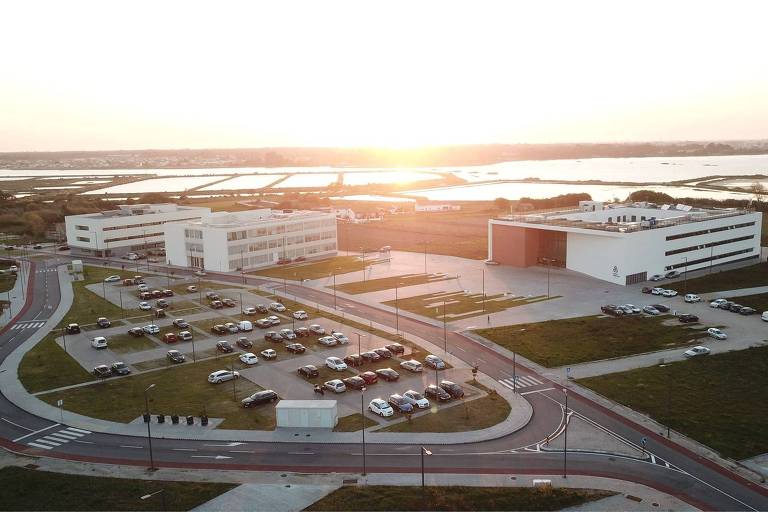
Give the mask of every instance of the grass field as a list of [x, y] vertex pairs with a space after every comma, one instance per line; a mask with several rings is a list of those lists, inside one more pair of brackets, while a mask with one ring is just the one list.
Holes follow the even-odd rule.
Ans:
[[62, 510], [85, 511], [117, 510], [122, 511], [150, 511], [163, 509], [162, 495], [158, 495], [143, 501], [140, 497], [162, 490], [165, 497], [166, 510], [181, 511], [190, 510], [235, 487], [235, 484], [219, 483], [203, 483], [191, 481], [179, 482], [98, 477], [41, 471], [19, 467], [10, 466], [0, 469], [0, 510], [21, 510], [54, 511]]
[[[197, 299], [201, 295], [204, 300], [206, 291], [213, 291], [234, 288], [239, 288], [239, 286], [235, 284], [221, 284], [209, 281], [193, 281], [180, 284], [172, 285], [170, 289], [177, 295], [189, 295]], [[198, 287], [198, 292], [188, 292], [187, 287], [191, 285]]]
[[233, 398], [233, 385], [231, 381], [216, 385], [207, 382], [207, 375], [216, 370], [226, 369], [233, 363], [236, 370], [242, 366], [235, 355], [193, 363], [189, 362], [172, 366], [164, 370], [134, 375], [120, 379], [114, 379], [63, 391], [40, 395], [41, 399], [53, 405], [59, 399], [64, 399], [65, 409], [96, 418], [126, 423], [142, 415], [144, 411], [144, 390], [152, 384], [157, 385], [149, 394], [151, 414], [188, 415], [198, 416], [205, 411], [209, 417], [226, 419], [220, 428], [271, 430], [275, 427], [274, 405], [266, 405], [253, 409], [243, 409], [240, 405], [240, 400], [262, 388], [241, 377], [235, 382], [236, 402]]
[[317, 261], [313, 261], [277, 266], [255, 271], [248, 273], [264, 276], [295, 281], [299, 281], [305, 279], [317, 279], [331, 276], [334, 272], [337, 274], [343, 274], [355, 271], [362, 271], [364, 267], [372, 264], [372, 260], [368, 260], [364, 263], [356, 256], [339, 256], [333, 258]]
[[423, 495], [420, 488], [395, 486], [343, 486], [305, 509], [307, 511], [472, 511], [478, 510], [489, 511], [552, 511], [572, 507], [614, 495], [614, 492], [578, 489], [556, 488], [547, 489], [519, 487], [465, 487], [461, 486], [441, 487], [426, 487]]
[[482, 329], [474, 332], [545, 367], [554, 367], [654, 351], [685, 346], [707, 335], [701, 329], [695, 330], [687, 324], [662, 325], [664, 321], [674, 318], [668, 315], [649, 317], [637, 315], [620, 318], [593, 316]]
[[371, 426], [378, 425], [375, 421], [363, 416], [359, 413], [355, 413], [350, 415], [339, 418], [337, 426], [332, 430], [335, 432], [353, 432], [361, 430], [363, 424], [364, 422], [366, 428]]
[[109, 349], [117, 353], [127, 353], [158, 348], [156, 343], [146, 336], [134, 337], [128, 334], [120, 334], [118, 335], [112, 335], [107, 337]]
[[0, 276], [0, 293], [4, 293], [10, 291], [14, 287], [16, 279], [16, 274], [4, 274]]
[[384, 304], [412, 312], [424, 316], [441, 320], [445, 317], [448, 322], [452, 321], [500, 312], [510, 308], [556, 298], [559, 296], [540, 296], [522, 297], [502, 294], [486, 295], [483, 301], [483, 294], [470, 294], [460, 291], [454, 292], [442, 292], [432, 293], [386, 301]]
[[742, 459], [768, 452], [768, 439], [765, 435], [768, 425], [768, 393], [768, 345], [669, 364], [664, 367], [657, 366], [579, 380], [579, 384], [586, 386], [615, 401], [649, 415], [658, 421], [714, 449], [727, 457]]
[[95, 378], [81, 366], [56, 343], [54, 333], [50, 333], [26, 354], [25, 354], [19, 366], [19, 379], [29, 393], [33, 393], [90, 381]]
[[732, 297], [728, 299], [733, 301], [744, 306], [748, 306], [753, 308], [757, 310], [759, 314], [765, 311], [768, 311], [768, 293], [762, 293], [764, 294], [747, 295], [749, 296]]
[[406, 274], [402, 275], [347, 283], [341, 284], [337, 284], [336, 290], [351, 294], [359, 294], [392, 289], [397, 286], [402, 287], [432, 283], [455, 279], [457, 276], [448, 276], [444, 274]]
[[[711, 274], [707, 274], [697, 278], [687, 279], [686, 287], [689, 293], [704, 293], [762, 286], [768, 285], [768, 264], [762, 263], [756, 263], [755, 265], [729, 270], [718, 271], [716, 268]], [[679, 280], [675, 284], [680, 289], [683, 285], [683, 281]]]

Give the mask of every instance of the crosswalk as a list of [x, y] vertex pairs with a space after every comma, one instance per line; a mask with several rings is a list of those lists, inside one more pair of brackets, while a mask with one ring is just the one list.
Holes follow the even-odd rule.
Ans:
[[35, 329], [42, 327], [46, 322], [44, 321], [27, 321], [25, 322], [19, 322], [15, 324], [11, 327], [11, 330], [18, 330], [34, 328]]
[[532, 376], [527, 376], [519, 375], [515, 377], [516, 386], [512, 378], [508, 379], [500, 379], [498, 382], [510, 389], [518, 389], [536, 386], [543, 384], [543, 382]]
[[91, 433], [91, 431], [86, 430], [73, 427], [68, 427], [55, 432], [51, 433], [28, 442], [27, 444], [34, 447], [49, 450], [71, 441], [75, 441]]
[[35, 274], [36, 273], [55, 272], [58, 272], [58, 269], [54, 267], [55, 268], [45, 268], [36, 270]]

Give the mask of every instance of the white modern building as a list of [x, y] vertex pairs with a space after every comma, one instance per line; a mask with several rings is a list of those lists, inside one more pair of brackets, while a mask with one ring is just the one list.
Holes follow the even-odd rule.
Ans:
[[682, 272], [743, 260], [759, 258], [762, 216], [760, 212], [742, 209], [704, 209], [681, 205], [657, 205], [650, 203], [608, 204], [592, 201], [584, 201], [575, 209], [506, 216], [489, 221], [488, 259], [501, 264], [522, 267], [544, 264], [558, 265], [600, 279], [622, 285], [644, 281], [654, 274], [662, 274], [674, 270]]
[[337, 252], [337, 234], [335, 213], [314, 211], [285, 211], [266, 209], [238, 212], [215, 212], [198, 221], [169, 224], [165, 225], [166, 257], [170, 264], [223, 272], [252, 269], [275, 264], [279, 261], [334, 256]]
[[204, 207], [180, 206], [174, 204], [135, 204], [131, 205], [120, 205], [117, 210], [112, 210], [86, 214], [65, 216], [66, 241], [74, 253], [102, 256], [117, 256], [130, 252], [164, 246], [164, 225], [168, 223], [196, 221], [209, 214], [211, 209]]

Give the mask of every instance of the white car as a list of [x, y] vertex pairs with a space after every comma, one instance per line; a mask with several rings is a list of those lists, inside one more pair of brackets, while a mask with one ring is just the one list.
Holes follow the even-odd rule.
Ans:
[[703, 346], [696, 346], [684, 352], [684, 357], [689, 358], [693, 357], [707, 355], [712, 351], [708, 348]]
[[662, 296], [667, 297], [673, 297], [679, 294], [678, 293], [676, 290], [669, 289], [666, 289], [662, 292]]
[[411, 359], [412, 360], [405, 361], [400, 363], [400, 367], [409, 371], [414, 372], [419, 372], [423, 371], [423, 367], [421, 363], [417, 360]]
[[186, 287], [186, 291], [191, 293], [193, 292], [197, 292], [198, 290], [196, 286], [192, 285]]
[[280, 336], [284, 339], [289, 340], [295, 340], [297, 336], [296, 335], [292, 330], [288, 328], [284, 328], [279, 331]]
[[91, 341], [91, 346], [96, 349], [106, 349], [108, 345], [107, 346], [107, 341], [105, 337], [94, 337]]
[[283, 304], [275, 302], [276, 303], [272, 303], [269, 305], [269, 309], [276, 312], [282, 312], [286, 311], [286, 307]]
[[142, 330], [147, 334], [158, 334], [160, 331], [159, 326], [158, 326], [154, 324], [149, 324], [147, 325], [142, 327]]
[[624, 310], [626, 314], [638, 314], [641, 312], [640, 308], [632, 304], [625, 304], [619, 307]]
[[684, 301], [687, 303], [694, 303], [699, 302], [702, 300], [701, 299], [698, 295], [694, 294], [686, 294], [684, 297]]
[[292, 317], [298, 320], [306, 320], [308, 319], [308, 315], [305, 311], [301, 310], [300, 310], [293, 312]]
[[394, 411], [388, 402], [380, 398], [377, 398], [370, 401], [368, 408], [368, 410], [374, 413], [383, 417], [388, 417], [393, 415]]
[[712, 308], [720, 308], [721, 305], [727, 302], [728, 302], [727, 299], [722, 298], [718, 298], [710, 302], [709, 306]]
[[14, 265], [12, 265], [9, 267], [9, 271], [12, 273], [18, 273], [19, 269], [18, 270], [18, 266]]
[[113, 275], [106, 277], [104, 280], [104, 282], [117, 282], [121, 281], [121, 277], [118, 275]]
[[262, 357], [269, 360], [274, 359], [277, 357], [277, 352], [273, 349], [266, 349], [260, 352], [260, 353]]
[[312, 334], [321, 335], [325, 335], [326, 331], [323, 327], [317, 324], [313, 324], [309, 326], [309, 330]]
[[663, 294], [665, 290], [662, 288], [656, 287], [651, 290], [651, 294], [656, 295], [661, 295]]
[[144, 284], [140, 284], [137, 286], [137, 290], [140, 292], [148, 292], [149, 290], [149, 289], [148, 285]]
[[243, 311], [245, 315], [256, 315], [257, 313], [257, 311], [255, 307], [250, 306], [245, 308], [244, 309]]
[[446, 368], [444, 361], [439, 357], [435, 355], [430, 354], [425, 357], [425, 364], [430, 367], [434, 369], [441, 370]]
[[239, 378], [240, 374], [236, 371], [226, 370], [221, 370], [211, 373], [208, 377], [208, 382], [215, 384]]
[[768, 322], [768, 311], [764, 311], [761, 315], [761, 319], [764, 321]]
[[180, 340], [185, 341], [190, 341], [194, 338], [193, 337], [192, 333], [189, 331], [181, 331], [178, 336]]
[[650, 315], [659, 315], [660, 311], [653, 306], [649, 305], [648, 305], [643, 308], [643, 312]]
[[225, 329], [231, 334], [234, 334], [239, 332], [239, 328], [237, 324], [230, 322], [224, 324]]
[[277, 316], [271, 315], [273, 316], [268, 316], [266, 319], [270, 321], [271, 325], [274, 326], [280, 325], [280, 320]]
[[194, 275], [199, 276], [205, 276], [207, 275], [205, 271], [201, 270], [198, 270], [194, 272]]
[[336, 393], [341, 393], [346, 391], [346, 387], [344, 383], [339, 379], [334, 379], [324, 383], [324, 387]]
[[150, 303], [142, 301], [143, 302], [139, 302], [138, 306], [140, 310], [146, 311], [151, 310], [151, 306]]
[[727, 334], [717, 328], [708, 328], [707, 331], [708, 335], [713, 338], [719, 340], [723, 340], [727, 339]]
[[335, 338], [338, 342], [338, 343], [343, 345], [348, 344], [350, 342], [348, 338], [343, 333], [335, 331], [331, 331], [331, 336]]
[[664, 279], [663, 275], [655, 274], [648, 279], [651, 281], [660, 281]]
[[248, 352], [250, 353], [244, 353], [239, 356], [239, 360], [245, 364], [250, 365], [257, 364], [258, 362], [258, 358], [255, 354]]
[[408, 390], [402, 395], [406, 402], [411, 404], [416, 408], [422, 409], [426, 409], [430, 407], [430, 402], [420, 393], [414, 390]]
[[338, 340], [335, 337], [331, 336], [325, 336], [318, 339], [318, 343], [325, 346], [334, 346], [338, 344]]
[[341, 359], [337, 357], [328, 357], [325, 361], [326, 366], [331, 369], [338, 371], [342, 371], [347, 369], [347, 364]]

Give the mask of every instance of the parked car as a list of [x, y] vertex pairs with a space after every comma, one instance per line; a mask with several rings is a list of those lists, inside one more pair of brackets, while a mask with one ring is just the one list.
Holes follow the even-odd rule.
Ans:
[[140, 284], [137, 285], [137, 290], [142, 293], [150, 293], [150, 297], [151, 295], [148, 285], [144, 284], [146, 283], [140, 283], [136, 280], [134, 281]]
[[219, 334], [223, 335], [228, 333], [228, 332], [225, 326], [221, 324], [217, 324], [215, 325], [214, 325], [210, 328], [211, 332], [215, 334]]
[[309, 330], [305, 327], [300, 327], [293, 330], [294, 334], [298, 337], [308, 337], [310, 334]]
[[713, 338], [719, 340], [723, 340], [727, 339], [727, 335], [721, 330], [717, 328], [708, 328], [707, 331], [708, 335]]
[[305, 347], [300, 343], [292, 343], [287, 345], [286, 346], [286, 350], [289, 352], [296, 354], [300, 354], [305, 352], [306, 351], [306, 347]]
[[317, 324], [313, 324], [309, 326], [309, 330], [312, 334], [319, 335], [325, 335], [326, 332], [324, 328]]
[[336, 393], [341, 393], [346, 391], [346, 387], [344, 383], [339, 379], [334, 379], [324, 383], [325, 388]]
[[240, 375], [239, 372], [230, 370], [220, 370], [210, 373], [208, 377], [208, 382], [216, 384], [239, 378]]
[[369, 402], [368, 409], [370, 411], [373, 413], [383, 417], [388, 417], [393, 415], [394, 411], [390, 404], [384, 400], [380, 398], [375, 398]]
[[347, 366], [342, 359], [333, 356], [326, 358], [325, 363], [327, 367], [333, 370], [338, 371], [342, 371], [347, 369]]
[[94, 368], [92, 373], [99, 378], [106, 378], [111, 376], [112, 374], [111, 370], [108, 366], [104, 365], [99, 365]]
[[158, 299], [156, 302], [156, 307], [161, 308], [167, 308], [171, 305], [170, 304], [166, 299]]
[[652, 288], [650, 287], [643, 287], [641, 290], [642, 293], [645, 294], [651, 294], [652, 290]]
[[104, 337], [98, 336], [100, 337], [95, 337], [91, 339], [91, 346], [96, 349], [106, 349], [108, 346], [107, 339]]
[[216, 343], [216, 347], [217, 351], [225, 353], [230, 353], [234, 351], [233, 347], [232, 346], [228, 341], [224, 340], [221, 340]]
[[384, 368], [380, 369], [377, 369], [375, 372], [379, 378], [389, 382], [395, 381], [399, 379], [399, 374], [394, 370], [390, 368]]
[[677, 317], [679, 322], [684, 323], [690, 323], [697, 322], [699, 321], [699, 317], [695, 315], [691, 314], [682, 314]]
[[648, 305], [644, 307], [643, 308], [643, 312], [650, 315], [659, 315], [660, 313], [658, 309], [653, 306], [649, 305]]
[[355, 367], [362, 366], [363, 360], [359, 354], [350, 354], [343, 359], [346, 364], [351, 367]]
[[306, 365], [301, 367], [297, 371], [298, 375], [307, 378], [313, 378], [319, 376], [319, 371], [316, 366], [312, 365]]
[[66, 329], [65, 329], [67, 334], [77, 334], [81, 332], [81, 329], [78, 323], [71, 323], [67, 325]]
[[190, 325], [187, 321], [182, 318], [176, 318], [178, 319], [174, 319], [172, 323], [174, 327], [181, 328], [188, 328]]
[[400, 363], [400, 367], [404, 369], [415, 373], [423, 371], [423, 367], [421, 363], [417, 360], [411, 359], [412, 360], [405, 361]]
[[678, 295], [678, 293], [676, 290], [670, 289], [666, 289], [662, 292], [662, 296], [667, 297], [673, 297]]
[[748, 307], [742, 307], [738, 314], [744, 315], [746, 316], [751, 315], [757, 312], [754, 308]]
[[664, 279], [664, 278], [662, 275], [658, 274], [654, 274], [648, 279], [651, 281], [660, 281]]
[[224, 307], [224, 305], [222, 301], [218, 300], [213, 300], [212, 302], [211, 300], [210, 307], [213, 309], [223, 309]]
[[127, 375], [131, 373], [130, 368], [123, 362], [114, 362], [110, 367], [112, 374], [119, 375]]
[[190, 293], [197, 292], [198, 290], [196, 286], [192, 285], [186, 287], [186, 291]]
[[701, 299], [698, 295], [694, 294], [686, 294], [684, 297], [684, 301], [687, 303], [696, 303], [701, 301]]
[[425, 398], [422, 394], [414, 390], [408, 390], [402, 395], [405, 400], [409, 403], [415, 408], [422, 409], [427, 409], [431, 406], [429, 400]]
[[295, 334], [292, 330], [288, 328], [284, 328], [279, 331], [280, 336], [284, 339], [288, 340], [292, 340], [296, 339], [296, 335]]
[[111, 275], [105, 278], [104, 277], [104, 282], [110, 283], [113, 282], [117, 282], [121, 281], [121, 276], [117, 275]]
[[178, 337], [175, 333], [165, 333], [162, 338], [162, 341], [166, 343], [173, 343], [177, 342], [179, 338]]
[[405, 350], [405, 348], [402, 344], [398, 343], [393, 343], [385, 346], [386, 350], [387, 349], [391, 352], [396, 355], [403, 354]]
[[424, 393], [425, 396], [441, 402], [450, 401], [452, 396], [445, 391], [445, 390], [438, 386], [431, 384], [426, 387]]
[[202, 277], [207, 275], [205, 271], [201, 270], [196, 270], [194, 273], [194, 275]]
[[719, 307], [719, 308], [723, 310], [730, 311], [732, 306], [734, 306], [734, 305], [738, 306], [735, 302], [726, 300], [726, 301], [721, 303]]
[[768, 322], [768, 311], [764, 311], [761, 315], [761, 320]]
[[299, 310], [292, 313], [293, 318], [299, 320], [307, 320], [308, 318], [308, 314], [303, 310]]
[[164, 308], [156, 308], [155, 310], [154, 308], [153, 316], [156, 318], [163, 318], [167, 316]]
[[389, 359], [393, 357], [393, 355], [388, 349], [384, 348], [377, 348], [372, 351], [379, 355], [381, 359]]
[[57, 248], [58, 251], [66, 251], [70, 249], [70, 247], [66, 245], [62, 245]]
[[277, 357], [277, 352], [273, 349], [266, 349], [262, 351], [261, 350], [260, 354], [264, 359], [269, 360], [276, 359]]
[[163, 297], [163, 292], [159, 290], [152, 290], [151, 294], [153, 299], [158, 299], [162, 297]]
[[371, 371], [367, 371], [360, 374], [360, 377], [364, 379], [367, 385], [369, 385], [374, 384], [378, 382], [378, 375], [374, 372]]
[[357, 376], [351, 376], [353, 377], [346, 378], [342, 380], [347, 388], [352, 389], [361, 389], [365, 387], [365, 381], [361, 377]]
[[249, 332], [253, 331], [253, 323], [247, 320], [243, 320], [236, 324], [239, 331], [244, 332]]
[[379, 360], [382, 358], [376, 352], [370, 351], [366, 351], [368, 352], [364, 352], [360, 355], [364, 362], [374, 362]]
[[652, 304], [651, 306], [658, 310], [658, 311], [662, 313], [666, 313], [670, 311], [670, 309], [668, 306], [661, 304]]
[[244, 353], [239, 356], [239, 360], [243, 363], [249, 365], [253, 365], [258, 363], [258, 357], [254, 354], [250, 352], [246, 352], [248, 353]]
[[164, 289], [162, 292], [163, 296], [166, 297], [170, 297], [174, 296], [174, 294], [173, 290], [168, 289]]
[[175, 364], [182, 363], [185, 361], [185, 356], [180, 351], [176, 350], [169, 350], [166, 356], [169, 361]]
[[264, 337], [265, 341], [280, 342], [284, 339], [276, 332], [274, 331], [269, 331], [265, 333]]
[[133, 327], [128, 330], [128, 334], [134, 337], [141, 337], [145, 334], [142, 328], [138, 327]]
[[272, 326], [275, 326], [280, 325], [280, 321], [279, 317], [272, 315], [274, 316], [268, 316], [267, 318], [271, 323]]
[[160, 327], [155, 324], [148, 324], [142, 328], [146, 334], [148, 334], [152, 335], [157, 334], [160, 332]]
[[235, 307], [236, 305], [235, 301], [229, 298], [225, 298], [221, 300], [221, 301], [225, 307]]
[[244, 408], [247, 408], [268, 403], [273, 403], [280, 399], [279, 398], [276, 392], [272, 390], [262, 390], [264, 391], [259, 391], [241, 400], [241, 403]]
[[265, 319], [260, 319], [255, 322], [256, 326], [263, 329], [268, 328], [272, 326], [272, 323], [270, 319], [264, 318]]
[[263, 304], [258, 304], [256, 305], [256, 309], [259, 313], [263, 314], [266, 314], [269, 310], [267, 306]]
[[717, 298], [710, 302], [709, 306], [712, 308], [720, 308], [721, 305], [728, 302], [727, 299], [721, 298]]
[[191, 331], [180, 331], [178, 336], [180, 340], [185, 341], [191, 341], [193, 338]]
[[335, 338], [331, 336], [325, 336], [318, 339], [318, 343], [325, 346], [334, 346], [338, 344], [338, 340]]
[[388, 401], [392, 408], [397, 411], [403, 413], [412, 413], [414, 409], [413, 405], [406, 401], [402, 395], [394, 394], [389, 397]]
[[640, 308], [632, 304], [625, 304], [620, 306], [619, 307], [627, 314], [638, 314], [641, 312]]
[[286, 311], [286, 307], [282, 304], [277, 302], [274, 302], [269, 305], [269, 309], [276, 312], [282, 312]]
[[145, 301], [142, 301], [138, 303], [138, 308], [143, 311], [148, 311], [152, 309], [152, 307], [149, 303]]
[[150, 292], [145, 291], [139, 293], [139, 299], [144, 302], [149, 302], [152, 298], [152, 296]]
[[101, 328], [107, 328], [111, 326], [111, 322], [105, 317], [99, 317], [96, 322], [97, 326]]
[[457, 384], [446, 380], [440, 382], [439, 386], [443, 389], [454, 399], [460, 398], [464, 397], [464, 390]]
[[38, 244], [37, 244], [33, 246], [33, 249], [38, 250], [42, 249], [42, 245]]
[[331, 336], [335, 338], [338, 342], [338, 343], [342, 345], [349, 344], [349, 340], [347, 336], [340, 332], [336, 331], [332, 331]]
[[711, 351], [709, 348], [702, 346], [696, 346], [684, 352], [684, 357], [688, 358], [706, 355], [709, 355]]
[[425, 357], [424, 364], [432, 369], [441, 370], [447, 368], [443, 360], [437, 356], [430, 354]]
[[653, 295], [662, 295], [665, 290], [664, 289], [659, 287], [654, 287], [656, 288], [652, 288], [651, 293]]
[[257, 313], [257, 309], [256, 311], [255, 307], [250, 306], [243, 308], [243, 313], [250, 316], [258, 314]]
[[253, 347], [253, 342], [248, 339], [249, 338], [243, 337], [239, 337], [236, 343], [239, 347], [246, 349]]
[[623, 316], [625, 313], [625, 311], [616, 305], [609, 304], [611, 305], [605, 305], [601, 307], [601, 311], [605, 314], [616, 316]]

